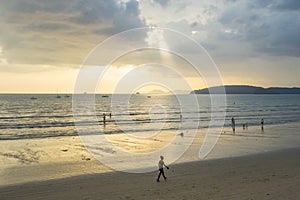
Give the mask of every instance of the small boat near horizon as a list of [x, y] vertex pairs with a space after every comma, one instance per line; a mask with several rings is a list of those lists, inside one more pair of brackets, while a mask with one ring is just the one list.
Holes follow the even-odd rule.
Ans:
[[57, 93], [56, 98], [60, 98], [62, 97], [58, 94], [58, 90], [57, 88]]
[[32, 100], [36, 100], [38, 98], [34, 97], [29, 98]]

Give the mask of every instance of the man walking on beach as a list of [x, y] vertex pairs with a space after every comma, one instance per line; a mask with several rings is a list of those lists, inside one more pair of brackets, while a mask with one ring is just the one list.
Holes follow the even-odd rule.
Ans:
[[169, 167], [165, 165], [164, 160], [163, 162], [164, 158], [163, 156], [160, 156], [160, 160], [158, 164], [159, 170], [159, 176], [158, 174], [157, 182], [161, 181], [159, 180], [161, 175], [163, 176], [166, 181], [167, 177], [165, 176], [163, 167], [165, 166], [168, 170], [169, 168]]

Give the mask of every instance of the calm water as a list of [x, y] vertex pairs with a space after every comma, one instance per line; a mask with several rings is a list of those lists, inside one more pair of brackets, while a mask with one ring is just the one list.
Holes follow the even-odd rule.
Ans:
[[[117, 95], [115, 106], [119, 107], [116, 112], [112, 107], [110, 97], [102, 97], [102, 95], [97, 95], [95, 105], [97, 112], [99, 126], [103, 126], [103, 113], [106, 113], [106, 125], [104, 130], [106, 134], [122, 132], [119, 126], [122, 126], [122, 131], [130, 131], [141, 132], [154, 131], [151, 127], [155, 127], [156, 123], [164, 123], [163, 130], [177, 130], [181, 124], [180, 114], [183, 116], [182, 120], [186, 122], [199, 121], [199, 128], [206, 128], [210, 119], [211, 114], [210, 99], [209, 95], [198, 95], [199, 109], [190, 106], [187, 99], [185, 112], [181, 113], [180, 112], [180, 106], [175, 96], [152, 96], [149, 98], [143, 95], [133, 95], [129, 103], [124, 101], [125, 95]], [[0, 95], [0, 139], [3, 140], [67, 136], [78, 135], [74, 126], [74, 121], [72, 107], [72, 97], [61, 96], [61, 98], [56, 98], [56, 95]], [[225, 126], [229, 126], [231, 117], [235, 117], [237, 126], [241, 126], [245, 122], [250, 126], [259, 126], [261, 118], [265, 118], [265, 125], [293, 123], [292, 122], [300, 123], [300, 95], [227, 95], [226, 120]], [[89, 126], [91, 122], [88, 120], [89, 116], [85, 116], [86, 120], [81, 122], [81, 126]], [[150, 119], [149, 110], [153, 114], [154, 118]], [[110, 112], [112, 112], [112, 118], [108, 117]], [[154, 104], [160, 106], [153, 109]], [[181, 96], [183, 100], [188, 96]], [[200, 117], [196, 117], [196, 114], [200, 114]], [[37, 99], [30, 99], [34, 96]], [[150, 123], [155, 126], [149, 126]], [[119, 122], [116, 125], [115, 121]], [[164, 108], [164, 111], [160, 107]]]

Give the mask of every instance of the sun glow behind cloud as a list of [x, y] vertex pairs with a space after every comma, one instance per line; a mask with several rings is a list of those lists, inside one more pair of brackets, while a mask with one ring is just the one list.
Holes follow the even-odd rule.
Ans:
[[63, 93], [69, 93], [73, 91], [75, 81], [78, 73], [78, 69], [58, 69], [56, 70], [51, 70], [35, 72], [25, 73], [21, 73], [1, 72], [0, 75], [1, 82], [0, 87], [0, 91], [3, 93], [58, 93], [56, 92]]
[[[0, 77], [1, 81], [0, 92], [39, 92], [43, 93], [56, 92], [57, 87], [60, 91], [72, 91], [78, 70], [84, 59], [94, 47], [112, 35], [132, 28], [152, 26], [154, 28], [158, 26], [177, 30], [196, 40], [206, 48], [220, 69], [225, 84], [247, 84], [265, 86], [299, 86], [300, 41], [299, 34], [300, 9], [298, 0], [254, 1], [250, 0], [240, 1], [230, 1], [226, 0], [214, 1], [202, 1], [190, 0], [186, 1], [164, 0], [111, 0], [84, 1], [76, 0], [46, 1], [29, 0], [24, 1], [12, 0], [0, 2], [0, 17]], [[137, 59], [117, 64], [107, 79], [115, 80], [123, 74], [129, 72], [128, 66], [136, 66]], [[169, 44], [164, 43], [162, 34], [153, 32], [148, 38], [147, 42], [157, 42], [157, 46], [167, 48]], [[195, 89], [206, 86], [201, 81], [197, 84], [195, 78], [187, 73], [186, 78]], [[164, 54], [161, 59], [169, 59], [168, 64], [173, 65], [177, 63], [174, 58]], [[109, 92], [113, 83], [112, 80], [105, 91]], [[117, 45], [107, 50], [107, 54], [116, 49]], [[147, 58], [139, 57], [140, 61], [147, 60]], [[184, 47], [188, 52], [190, 47]], [[187, 67], [182, 65], [183, 70]], [[168, 77], [172, 83], [172, 78]]]
[[122, 78], [123, 77], [135, 68], [135, 66], [131, 65], [124, 65], [120, 67], [109, 66], [106, 71], [104, 71], [105, 67], [100, 67], [104, 69], [103, 70], [104, 76], [100, 77], [100, 79], [99, 81], [95, 92], [98, 93], [104, 94], [109, 93], [107, 94], [112, 94], [117, 86], [118, 83]]

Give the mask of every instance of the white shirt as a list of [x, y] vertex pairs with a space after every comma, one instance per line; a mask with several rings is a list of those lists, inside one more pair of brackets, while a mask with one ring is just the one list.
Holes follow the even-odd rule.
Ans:
[[158, 164], [159, 169], [162, 169], [164, 165], [164, 161], [162, 160], [160, 160]]

